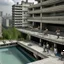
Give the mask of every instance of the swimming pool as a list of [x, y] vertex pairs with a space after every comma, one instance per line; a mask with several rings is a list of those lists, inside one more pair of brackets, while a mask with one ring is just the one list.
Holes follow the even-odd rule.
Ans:
[[21, 52], [18, 48], [19, 47], [13, 46], [15, 47], [11, 47], [1, 48], [0, 51], [0, 64], [25, 64], [35, 61], [36, 59], [30, 55], [24, 50], [21, 48]]

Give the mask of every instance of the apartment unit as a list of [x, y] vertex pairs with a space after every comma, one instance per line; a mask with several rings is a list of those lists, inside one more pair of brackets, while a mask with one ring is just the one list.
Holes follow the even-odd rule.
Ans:
[[28, 7], [32, 5], [34, 3], [29, 3], [28, 0], [26, 0], [26, 3], [25, 1], [21, 1], [21, 3], [20, 5], [17, 1], [17, 4], [13, 5], [12, 8], [12, 14], [13, 26], [16, 27], [27, 27], [28, 23], [27, 22], [28, 12], [27, 14], [28, 10]]
[[[38, 3], [33, 5], [29, 7], [29, 11], [28, 12], [29, 16], [28, 19], [29, 27], [24, 29], [20, 29], [18, 30], [28, 35], [30, 40], [35, 41], [35, 43], [39, 44], [40, 45], [41, 43], [42, 46], [48, 44], [50, 45], [50, 49], [54, 49], [52, 48], [56, 46], [58, 50], [59, 54], [64, 48], [64, 42], [63, 44], [64, 40], [63, 41], [64, 37], [64, 0], [34, 0], [38, 2]], [[61, 38], [57, 39], [56, 30], [57, 28], [60, 29], [61, 35], [60, 34]], [[46, 27], [49, 31], [48, 32], [48, 37], [47, 35], [43, 35], [43, 31], [45, 30]]]
[[0, 37], [2, 37], [2, 12], [0, 10]]

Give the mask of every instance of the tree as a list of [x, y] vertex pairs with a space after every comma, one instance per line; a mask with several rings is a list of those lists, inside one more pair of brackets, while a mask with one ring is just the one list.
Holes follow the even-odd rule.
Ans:
[[3, 29], [3, 38], [6, 39], [19, 39], [17, 38], [21, 37], [21, 34], [16, 28], [12, 27], [14, 28]]

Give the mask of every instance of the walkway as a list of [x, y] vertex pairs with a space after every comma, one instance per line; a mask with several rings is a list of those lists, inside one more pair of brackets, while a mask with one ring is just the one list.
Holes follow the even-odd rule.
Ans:
[[59, 39], [57, 39], [57, 37], [58, 36], [50, 34], [46, 35], [42, 34], [44, 33], [36, 32], [24, 29], [17, 29], [20, 31], [24, 33], [29, 34], [38, 38], [39, 38], [52, 42], [64, 45], [64, 37], [62, 36], [61, 35]]

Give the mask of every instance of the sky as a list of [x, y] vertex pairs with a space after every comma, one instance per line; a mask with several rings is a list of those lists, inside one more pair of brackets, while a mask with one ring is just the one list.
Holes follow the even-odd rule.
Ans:
[[[6, 13], [11, 14], [12, 14], [12, 5], [15, 4], [17, 3], [15, 2], [19, 2], [19, 4], [22, 0], [0, 0], [0, 11], [3, 11], [4, 16]], [[27, 1], [32, 2], [36, 3], [34, 0], [29, 0]], [[24, 1], [26, 0], [23, 0]]]

